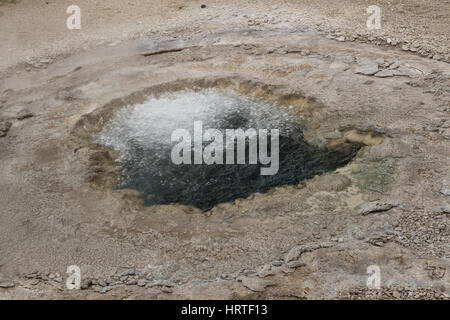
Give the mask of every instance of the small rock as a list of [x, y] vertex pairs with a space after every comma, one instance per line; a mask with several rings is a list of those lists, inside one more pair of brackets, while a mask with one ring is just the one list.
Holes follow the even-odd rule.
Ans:
[[282, 261], [278, 260], [274, 261], [273, 260], [272, 265], [278, 267], [282, 265]]
[[206, 6], [207, 5], [203, 4], [199, 7], [204, 8], [206, 8]]
[[81, 289], [87, 289], [91, 286], [92, 282], [90, 279], [84, 279], [83, 281], [82, 279], [81, 285]]
[[221, 274], [220, 277], [221, 279], [226, 280], [231, 280], [236, 278], [236, 275], [234, 274], [229, 274], [223, 273], [225, 274]]
[[301, 52], [302, 55], [310, 55], [311, 53], [311, 51], [307, 49], [303, 50]]
[[4, 289], [11, 288], [15, 287], [15, 284], [10, 281], [2, 281], [4, 282], [0, 282], [0, 288], [6, 288]]
[[441, 194], [448, 196], [450, 195], [450, 187], [448, 186], [443, 186], [440, 191]]
[[128, 276], [136, 275], [135, 274], [135, 270], [133, 269], [129, 269], [125, 270], [125, 271], [121, 273], [121, 277]]
[[161, 290], [162, 292], [167, 293], [172, 293], [173, 291], [173, 289], [168, 287], [162, 287]]
[[106, 287], [108, 285], [106, 281], [101, 279], [102, 280], [98, 280], [98, 285], [102, 287]]
[[300, 261], [301, 260], [297, 260], [289, 262], [287, 264], [288, 269], [289, 268], [294, 269], [305, 266], [306, 265], [305, 263]]
[[243, 273], [246, 277], [247, 276], [253, 275], [257, 273], [255, 270], [249, 269], [251, 270], [247, 269], [243, 271]]
[[167, 280], [156, 280], [150, 283], [147, 283], [146, 287], [164, 286], [165, 287], [173, 287], [175, 286], [174, 283], [171, 282]]
[[405, 64], [399, 67], [398, 66], [398, 71], [402, 73], [402, 75], [412, 77], [417, 77], [431, 74], [432, 70], [422, 65], [413, 63], [405, 63]]
[[409, 51], [409, 49], [410, 49], [408, 45], [404, 45], [400, 48], [404, 51]]
[[37, 279], [33, 279], [30, 281], [30, 285], [36, 286], [35, 285], [39, 284], [40, 281]]
[[341, 37], [337, 37], [335, 40], [340, 42], [344, 42], [345, 41], [345, 37], [343, 36], [339, 36]]
[[379, 71], [378, 63], [375, 61], [368, 59], [362, 59], [359, 63], [355, 70], [355, 73], [359, 74], [368, 75], [373, 75]]
[[0, 137], [2, 137], [6, 136], [7, 132], [8, 132], [12, 125], [12, 123], [8, 121], [6, 121], [0, 120]]
[[180, 267], [179, 266], [176, 262], [169, 262], [165, 264], [165, 268], [170, 272], [172, 273], [177, 271]]
[[147, 274], [146, 278], [145, 276], [146, 280], [150, 281], [153, 280], [153, 276], [150, 272], [149, 274]]
[[382, 212], [387, 211], [397, 206], [397, 204], [390, 203], [386, 202], [374, 201], [372, 202], [366, 203], [362, 205], [360, 210], [360, 214], [365, 215], [372, 213]]
[[126, 281], [126, 285], [135, 285], [139, 282], [135, 279], [131, 279], [133, 280], [129, 280], [127, 283]]
[[442, 208], [442, 212], [448, 214], [450, 214], [450, 204], [448, 203], [446, 203]]
[[29, 110], [30, 109], [24, 108], [17, 112], [16, 118], [19, 120], [21, 120], [33, 117], [35, 115]]
[[352, 237], [358, 240], [362, 240], [366, 238], [366, 236], [365, 232], [358, 227], [354, 227], [351, 231], [351, 235], [354, 236]]
[[137, 285], [140, 287], [144, 287], [147, 283], [148, 282], [144, 279], [140, 279], [137, 281]]
[[260, 268], [260, 269], [257, 273], [258, 277], [263, 278], [274, 275], [276, 273], [272, 270], [272, 266], [270, 265], [264, 265], [264, 266]]
[[394, 61], [389, 67], [389, 69], [397, 69], [401, 64], [401, 62], [399, 61]]
[[[446, 129], [441, 132], [441, 133], [445, 139], [450, 139], [450, 129]], [[448, 195], [450, 194], [445, 194]]]
[[448, 196], [450, 195], [450, 175], [448, 175], [444, 177], [440, 191], [441, 194]]

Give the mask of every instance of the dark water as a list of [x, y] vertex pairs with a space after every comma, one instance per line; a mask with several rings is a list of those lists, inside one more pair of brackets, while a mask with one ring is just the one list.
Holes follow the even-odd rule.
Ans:
[[[130, 188], [140, 191], [147, 205], [178, 203], [195, 206], [205, 211], [219, 203], [231, 201], [238, 198], [244, 198], [256, 192], [266, 192], [272, 187], [286, 185], [296, 185], [302, 180], [327, 171], [331, 171], [346, 165], [356, 154], [361, 145], [346, 143], [327, 151], [310, 145], [304, 139], [299, 119], [289, 111], [294, 107], [283, 107], [229, 90], [214, 88], [208, 88], [197, 91], [185, 90], [164, 94], [158, 97], [150, 97], [146, 102], [119, 110], [114, 117], [106, 126], [96, 142], [114, 149], [121, 154], [122, 175], [117, 184], [117, 188]], [[171, 142], [171, 134], [178, 129], [187, 129], [192, 134], [194, 122], [202, 121], [204, 130], [210, 128], [222, 130], [229, 129], [278, 129], [280, 134], [279, 141], [279, 169], [277, 174], [270, 176], [261, 175], [261, 168], [268, 165], [254, 164], [189, 164], [175, 165], [171, 159], [171, 151], [176, 142]]]
[[[121, 181], [120, 188], [130, 188], [142, 192], [146, 205], [178, 203], [195, 206], [203, 210], [207, 210], [220, 203], [231, 201], [238, 198], [244, 198], [256, 192], [267, 192], [271, 187], [286, 185], [296, 185], [301, 181], [321, 173], [334, 170], [347, 164], [356, 154], [363, 145], [357, 144], [345, 143], [331, 150], [322, 150], [307, 143], [304, 139], [300, 126], [293, 123], [288, 133], [282, 129], [280, 133], [279, 162], [279, 169], [277, 174], [270, 176], [264, 176], [260, 174], [260, 168], [269, 165], [253, 164], [234, 165], [226, 164], [201, 165], [187, 164], [176, 165], [172, 163], [170, 155], [171, 147], [163, 144], [154, 146], [149, 149], [133, 141], [129, 141], [129, 152], [134, 155], [123, 163], [123, 176], [127, 178]], [[245, 128], [245, 119], [240, 115], [231, 116], [222, 121], [224, 128]], [[248, 155], [248, 144], [245, 153]]]

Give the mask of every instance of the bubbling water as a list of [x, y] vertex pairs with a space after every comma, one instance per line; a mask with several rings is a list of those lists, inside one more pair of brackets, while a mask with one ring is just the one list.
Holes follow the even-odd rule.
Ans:
[[[149, 97], [146, 102], [120, 109], [105, 126], [95, 142], [118, 151], [122, 172], [116, 188], [128, 188], [140, 191], [147, 205], [178, 203], [195, 206], [203, 210], [208, 210], [217, 204], [248, 196], [256, 192], [265, 192], [273, 187], [283, 185], [296, 185], [302, 180], [323, 172], [333, 170], [346, 164], [353, 158], [361, 145], [348, 143], [332, 150], [320, 149], [307, 143], [304, 139], [299, 119], [290, 112], [289, 107], [283, 107], [226, 89], [209, 88], [198, 90], [186, 90], [165, 93], [157, 97]], [[227, 129], [279, 129], [279, 172], [272, 176], [262, 176], [260, 172], [261, 164], [179, 164], [174, 164], [171, 159], [171, 152], [175, 143], [171, 139], [172, 133], [178, 129], [187, 129], [193, 137], [193, 123], [201, 120], [204, 129], [217, 129], [223, 132]], [[245, 148], [248, 156], [248, 140]]]

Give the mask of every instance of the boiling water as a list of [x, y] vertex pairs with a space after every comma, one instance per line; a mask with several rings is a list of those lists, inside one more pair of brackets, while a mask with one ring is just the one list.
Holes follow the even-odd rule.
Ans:
[[[99, 135], [96, 142], [119, 152], [122, 169], [122, 175], [117, 183], [117, 188], [128, 188], [140, 191], [147, 205], [177, 203], [195, 206], [203, 210], [208, 210], [217, 204], [248, 196], [256, 192], [265, 192], [273, 187], [283, 185], [295, 185], [304, 179], [346, 165], [355, 155], [361, 144], [344, 144], [337, 150], [323, 150], [309, 144], [305, 141], [297, 118], [290, 113], [289, 109], [229, 90], [210, 88], [197, 91], [187, 90], [163, 94], [157, 98], [151, 97], [144, 103], [120, 109]], [[174, 164], [171, 159], [172, 149], [177, 142], [171, 142], [172, 133], [177, 129], [188, 129], [193, 138], [194, 121], [202, 121], [204, 130], [210, 128], [225, 131], [225, 129], [278, 129], [280, 134], [279, 139], [279, 170], [277, 174], [263, 177], [260, 173], [261, 164], [213, 164]]]

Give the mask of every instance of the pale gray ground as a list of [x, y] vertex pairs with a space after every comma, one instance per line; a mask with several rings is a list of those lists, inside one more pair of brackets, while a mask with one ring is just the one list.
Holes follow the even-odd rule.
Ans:
[[[448, 1], [406, 1], [386, 7], [386, 25], [376, 36], [409, 41], [413, 51], [401, 50], [402, 43], [388, 47], [378, 38], [367, 44], [347, 39], [372, 37], [365, 28], [365, 2], [344, 1], [331, 7], [329, 1], [263, 3], [208, 2], [206, 9], [200, 9], [201, 2], [193, 1], [156, 4], [137, 0], [133, 10], [121, 0], [102, 5], [92, 1], [79, 1], [86, 23], [78, 34], [65, 30], [65, 1], [37, 6], [34, 0], [0, 7], [1, 68], [0, 91], [0, 198], [0, 297], [5, 298], [329, 298], [449, 298], [450, 130], [450, 88]], [[178, 206], [142, 208], [132, 193], [104, 191], [89, 183], [101, 159], [72, 134], [82, 116], [99, 109], [113, 100], [161, 83], [169, 89], [173, 80], [189, 86], [197, 79], [232, 83], [237, 88], [244, 82], [254, 94], [264, 83], [315, 98], [322, 107], [302, 110], [309, 120], [308, 140], [318, 144], [345, 137], [370, 143], [348, 167], [312, 179], [297, 187], [281, 188], [232, 203], [220, 205], [206, 214]], [[84, 291], [65, 291], [66, 267], [73, 264], [82, 266]], [[366, 290], [366, 267], [377, 264], [381, 268], [382, 290]], [[370, 128], [382, 134], [383, 140], [355, 132], [354, 127], [365, 133]], [[182, 50], [147, 56], [140, 54], [175, 48]], [[331, 33], [346, 37], [337, 42]]]

